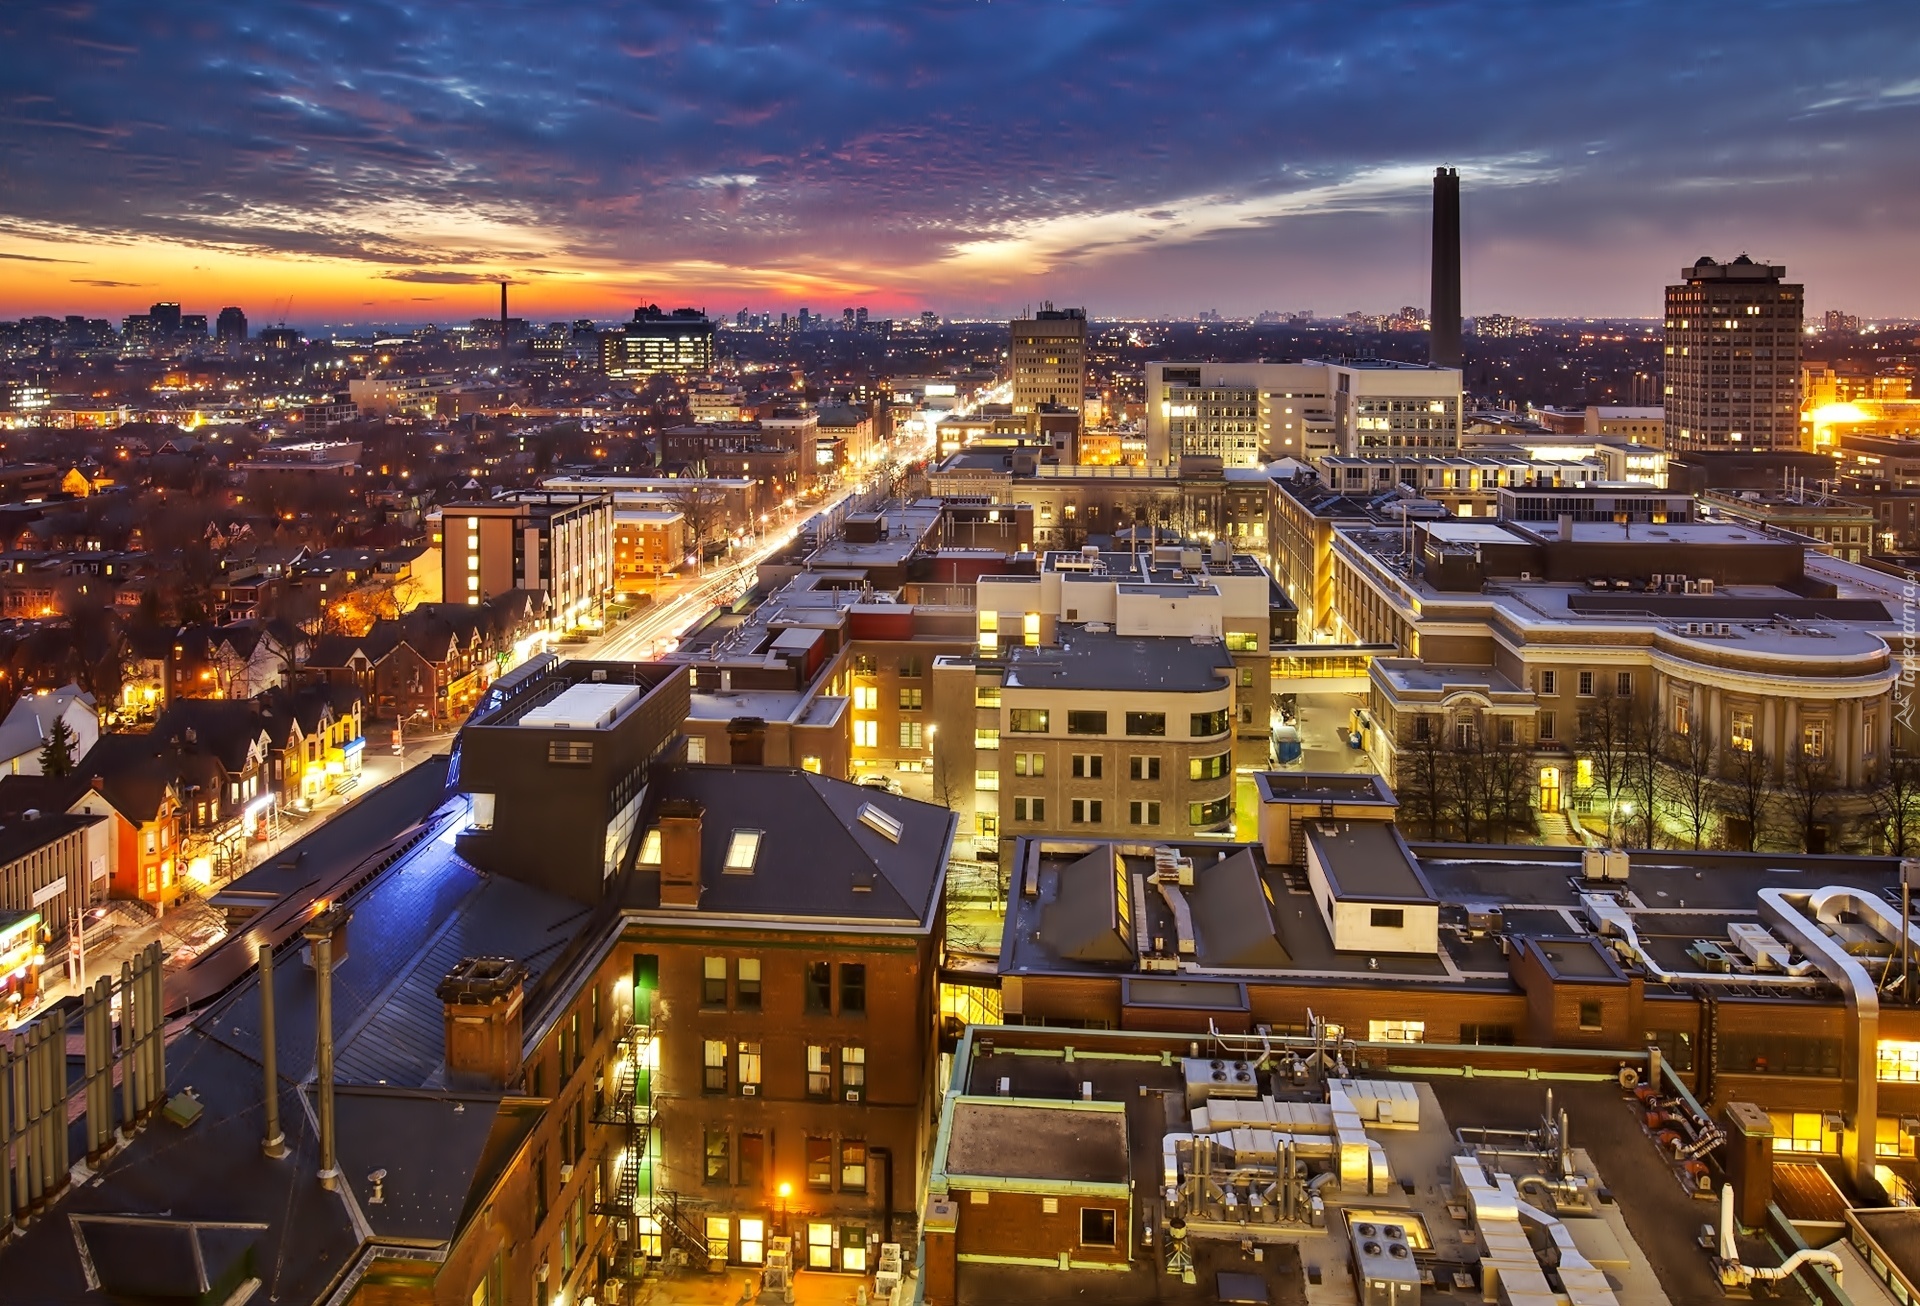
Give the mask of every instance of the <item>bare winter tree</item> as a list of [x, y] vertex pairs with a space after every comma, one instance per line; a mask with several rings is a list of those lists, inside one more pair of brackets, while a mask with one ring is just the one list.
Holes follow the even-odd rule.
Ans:
[[1632, 758], [1630, 723], [1632, 712], [1632, 698], [1603, 693], [1580, 712], [1578, 747], [1591, 766], [1591, 790], [1601, 798], [1605, 806], [1609, 844], [1615, 839], [1615, 809], [1630, 779]]
[[1897, 751], [1883, 770], [1878, 783], [1869, 788], [1872, 818], [1887, 853], [1903, 857], [1920, 851], [1920, 757]]
[[1420, 716], [1413, 719], [1409, 727], [1411, 737], [1404, 739], [1394, 777], [1404, 819], [1411, 828], [1423, 829], [1425, 839], [1438, 840], [1444, 817], [1442, 795], [1443, 783], [1443, 760], [1439, 735], [1440, 719], [1430, 716]]
[[1719, 808], [1726, 830], [1729, 844], [1737, 850], [1755, 851], [1760, 841], [1764, 821], [1770, 806], [1774, 790], [1768, 761], [1763, 751], [1757, 746], [1731, 749], [1727, 755], [1723, 781], [1719, 787]]
[[1812, 752], [1804, 748], [1793, 749], [1782, 770], [1782, 779], [1777, 798], [1785, 829], [1805, 853], [1827, 852], [1827, 826], [1835, 783], [1832, 766], [1826, 755]]
[[1509, 738], [1497, 737], [1485, 755], [1484, 782], [1489, 823], [1497, 839], [1511, 840], [1516, 832], [1533, 828], [1530, 794], [1533, 776], [1532, 753], [1517, 735]]
[[1658, 697], [1649, 694], [1630, 696], [1622, 701], [1624, 746], [1627, 756], [1622, 792], [1633, 807], [1632, 815], [1622, 822], [1621, 839], [1631, 841], [1637, 828], [1642, 847], [1657, 847], [1659, 827], [1657, 800], [1660, 796], [1665, 747], [1668, 737]]
[[1486, 820], [1485, 755], [1487, 750], [1484, 721], [1478, 713], [1462, 713], [1448, 723], [1447, 735], [1442, 744], [1442, 808], [1452, 819], [1463, 842], [1485, 841], [1488, 833]]
[[1697, 728], [1667, 736], [1664, 746], [1664, 767], [1661, 791], [1696, 851], [1702, 847], [1715, 810], [1715, 774], [1719, 760], [1714, 742], [1705, 731]]
[[666, 496], [671, 507], [683, 517], [689, 550], [698, 555], [703, 547], [726, 522], [726, 493], [719, 488], [690, 480], [686, 484], [674, 487]]

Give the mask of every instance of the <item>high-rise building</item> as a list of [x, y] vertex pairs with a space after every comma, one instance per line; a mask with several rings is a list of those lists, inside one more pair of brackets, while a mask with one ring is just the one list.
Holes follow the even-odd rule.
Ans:
[[681, 375], [711, 371], [715, 361], [715, 324], [701, 309], [685, 308], [664, 312], [655, 304], [636, 309], [633, 321], [605, 347], [605, 366], [610, 375], [636, 377], [667, 371]]
[[1665, 288], [1665, 434], [1669, 451], [1716, 452], [1798, 449], [1800, 442], [1800, 361], [1805, 287], [1785, 282], [1784, 266], [1757, 263], [1744, 254], [1724, 265], [1706, 256], [1681, 272], [1682, 281]]
[[1456, 368], [1462, 365], [1459, 182], [1457, 170], [1443, 167], [1435, 170], [1433, 199], [1429, 344], [1429, 360], [1434, 366]]
[[153, 304], [150, 308], [148, 316], [153, 325], [154, 333], [162, 339], [171, 339], [181, 328], [181, 306], [173, 301]]
[[1310, 360], [1290, 363], [1149, 363], [1145, 369], [1147, 462], [1177, 465], [1183, 457], [1218, 457], [1226, 467], [1255, 467], [1276, 456], [1310, 461], [1333, 454], [1366, 458], [1458, 451], [1462, 426], [1462, 375], [1459, 369], [1373, 360], [1337, 364]]
[[1085, 357], [1086, 317], [1084, 308], [1055, 310], [1050, 302], [1032, 317], [1010, 322], [1011, 345], [1010, 358], [1013, 413], [1028, 413], [1047, 403], [1080, 410], [1084, 404], [1086, 375]]
[[217, 318], [216, 337], [218, 342], [223, 345], [243, 343], [248, 339], [248, 321], [243, 311], [237, 307], [229, 306], [221, 310]]

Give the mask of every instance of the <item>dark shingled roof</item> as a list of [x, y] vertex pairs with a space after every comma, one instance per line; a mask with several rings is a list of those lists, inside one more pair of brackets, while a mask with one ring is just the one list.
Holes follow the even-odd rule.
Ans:
[[[692, 799], [703, 806], [701, 912], [875, 921], [929, 922], [937, 904], [956, 818], [945, 808], [796, 769], [694, 765], [669, 768], [655, 782], [654, 808], [667, 799]], [[731, 835], [740, 828], [765, 831], [752, 874], [721, 873]], [[659, 906], [658, 871], [642, 866], [627, 885], [626, 906], [644, 910]], [[867, 805], [902, 823], [902, 836], [897, 844], [860, 821], [859, 812]]]

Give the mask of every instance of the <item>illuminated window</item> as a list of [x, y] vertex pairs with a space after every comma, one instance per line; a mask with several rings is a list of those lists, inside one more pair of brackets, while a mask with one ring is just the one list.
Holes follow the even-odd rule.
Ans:
[[855, 720], [854, 725], [854, 743], [856, 747], [871, 748], [877, 747], [877, 737], [878, 731], [877, 722], [873, 720]]
[[1752, 752], [1754, 747], [1754, 720], [1751, 712], [1734, 712], [1731, 719], [1731, 746], [1738, 751]]
[[856, 710], [870, 711], [877, 709], [877, 687], [869, 686], [855, 686], [853, 694], [853, 704]]
[[998, 729], [982, 728], [977, 728], [975, 732], [975, 748], [983, 750], [997, 750], [999, 746], [999, 733]]
[[1023, 633], [1024, 643], [1030, 647], [1039, 645], [1040, 639], [1040, 617], [1038, 613], [1026, 613], [1023, 619]]
[[725, 873], [749, 873], [753, 870], [763, 835], [760, 830], [740, 829], [732, 832], [726, 854], [723, 868]]
[[975, 787], [977, 791], [986, 792], [991, 792], [999, 790], [999, 773], [994, 770], [976, 770]]
[[1883, 1039], [1877, 1043], [1877, 1079], [1883, 1082], [1920, 1082], [1920, 1042]]
[[1369, 1021], [1369, 1042], [1401, 1042], [1416, 1043], [1424, 1041], [1425, 1025], [1424, 1020], [1407, 1020], [1386, 1019]]

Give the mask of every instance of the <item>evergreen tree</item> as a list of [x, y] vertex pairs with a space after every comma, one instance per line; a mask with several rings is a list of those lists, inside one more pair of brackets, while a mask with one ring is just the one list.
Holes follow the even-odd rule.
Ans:
[[63, 717], [55, 717], [38, 756], [42, 774], [53, 777], [67, 776], [73, 772], [75, 764], [75, 736]]

